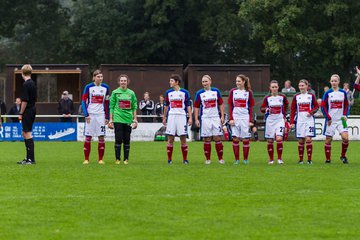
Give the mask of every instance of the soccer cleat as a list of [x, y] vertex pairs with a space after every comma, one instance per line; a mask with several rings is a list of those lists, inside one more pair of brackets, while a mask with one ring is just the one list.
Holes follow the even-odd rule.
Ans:
[[168, 160], [168, 164], [172, 164], [172, 160]]
[[128, 160], [124, 160], [124, 164], [127, 165], [129, 164], [129, 161]]
[[219, 159], [219, 164], [225, 164], [225, 162], [222, 158], [220, 161]]
[[298, 163], [299, 164], [303, 164], [303, 160], [299, 160]]
[[188, 165], [189, 163], [189, 161], [187, 160], [183, 160], [183, 164]]
[[278, 159], [278, 164], [284, 164], [284, 163], [282, 159]]
[[240, 160], [235, 160], [234, 164], [238, 165], [239, 163], [240, 165]]
[[307, 163], [309, 165], [313, 164], [312, 160], [308, 160]]
[[348, 164], [348, 161], [345, 155], [344, 157], [340, 157], [340, 159], [343, 163], [344, 164]]
[[36, 164], [36, 162], [35, 161], [31, 161], [26, 159], [23, 160], [16, 163], [22, 165], [29, 165]]
[[115, 163], [116, 164], [118, 165], [122, 162], [120, 160], [116, 160]]
[[89, 164], [89, 160], [84, 160], [83, 164], [85, 165]]
[[207, 165], [211, 164], [211, 160], [206, 160], [205, 163]]
[[100, 160], [99, 159], [98, 164], [102, 165], [106, 163], [102, 160]]
[[331, 160], [326, 160], [325, 163], [329, 164], [330, 162], [331, 164]]
[[273, 160], [269, 160], [268, 164], [271, 165], [275, 162]]
[[249, 164], [249, 160], [243, 160], [243, 162], [245, 165]]

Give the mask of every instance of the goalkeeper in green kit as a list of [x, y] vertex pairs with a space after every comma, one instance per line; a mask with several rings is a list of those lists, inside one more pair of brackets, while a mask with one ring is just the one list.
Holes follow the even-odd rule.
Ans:
[[138, 124], [136, 113], [137, 105], [137, 99], [135, 93], [131, 90], [127, 88], [130, 81], [129, 77], [125, 74], [121, 74], [118, 79], [119, 88], [113, 91], [110, 98], [110, 120], [108, 126], [115, 131], [115, 153], [116, 159], [115, 164], [121, 164], [120, 156], [121, 150], [121, 146], [123, 143], [124, 160], [124, 164], [128, 164], [130, 148], [130, 136], [132, 129], [136, 129]]

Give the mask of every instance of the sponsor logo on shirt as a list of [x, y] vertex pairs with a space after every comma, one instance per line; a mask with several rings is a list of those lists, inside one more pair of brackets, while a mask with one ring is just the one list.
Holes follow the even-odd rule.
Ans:
[[282, 105], [274, 105], [270, 107], [270, 114], [279, 114], [281, 113]]
[[119, 100], [118, 103], [118, 107], [121, 109], [130, 109], [131, 107], [131, 102], [128, 100]]
[[182, 99], [172, 99], [170, 102], [170, 107], [173, 108], [180, 108], [184, 107], [182, 105]]
[[339, 100], [334, 100], [330, 102], [330, 108], [333, 109], [342, 109], [343, 105], [343, 101]]
[[310, 110], [310, 104], [308, 103], [298, 103], [298, 106], [299, 112], [309, 112]]
[[246, 108], [247, 98], [234, 98], [234, 107]]
[[209, 108], [213, 108], [216, 107], [216, 98], [212, 98], [214, 99], [210, 99], [204, 100], [204, 107], [205, 109]]
[[91, 96], [91, 103], [96, 103], [100, 104], [103, 103], [104, 96], [103, 95], [93, 94]]

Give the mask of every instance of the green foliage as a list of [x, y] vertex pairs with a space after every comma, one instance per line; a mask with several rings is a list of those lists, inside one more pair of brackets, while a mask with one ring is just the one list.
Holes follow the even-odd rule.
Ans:
[[0, 196], [1, 212], [0, 239], [219, 239], [359, 239], [360, 235], [357, 224], [359, 217], [358, 201], [360, 192], [358, 186], [360, 165], [355, 153], [360, 142], [351, 142], [348, 152], [350, 164], [345, 166], [338, 160], [341, 142], [333, 142], [333, 163], [324, 165], [323, 142], [314, 142], [314, 165], [297, 165], [297, 142], [288, 142], [284, 143], [284, 157], [285, 165], [267, 165], [266, 142], [251, 143], [250, 165], [233, 165], [232, 142], [225, 142], [224, 151], [225, 165], [218, 164], [213, 150], [213, 163], [205, 166], [201, 143], [189, 143], [189, 166], [184, 166], [181, 162], [180, 145], [176, 142], [174, 150], [174, 162], [170, 167], [166, 161], [166, 143], [150, 142], [135, 142], [131, 144], [130, 164], [126, 166], [114, 164], [113, 143], [106, 142], [105, 165], [96, 164], [97, 152], [96, 143], [93, 143], [90, 164], [83, 166], [82, 142], [35, 142], [38, 165], [19, 166], [14, 163], [23, 157], [24, 144], [20, 142], [4, 143], [0, 144], [1, 183], [1, 192]]
[[32, 1], [18, 0], [14, 3], [7, 0], [0, 2], [0, 64], [15, 62], [48, 63], [89, 63], [93, 69], [102, 63], [228, 63], [271, 63], [272, 77], [281, 81], [308, 78], [316, 86], [322, 88], [324, 80], [336, 72], [349, 82], [353, 79], [353, 67], [360, 62], [360, 36], [360, 31], [356, 31], [360, 16], [360, 2], [336, 0], [332, 1], [316, 1], [304, 0], [300, 1], [270, 0], [201, 0], [197, 1], [189, 0], [88, 0], [84, 1], [68, 0], [37, 0]]

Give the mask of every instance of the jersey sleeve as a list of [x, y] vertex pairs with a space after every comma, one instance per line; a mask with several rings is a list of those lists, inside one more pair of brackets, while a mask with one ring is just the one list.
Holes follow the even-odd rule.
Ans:
[[344, 91], [343, 90], [344, 96], [344, 105], [343, 112], [343, 116], [347, 116], [348, 114], [349, 101], [348, 100], [347, 93]]
[[229, 120], [233, 120], [233, 91], [235, 90], [231, 89], [229, 93], [228, 101], [229, 109]]
[[294, 124], [295, 122], [295, 117], [297, 109], [297, 103], [296, 96], [297, 96], [296, 94], [293, 98], [291, 105], [290, 121], [290, 124]]
[[113, 91], [110, 97], [109, 109], [110, 113], [110, 114], [114, 114], [114, 112], [116, 104], [116, 95], [115, 91]]
[[283, 114], [285, 118], [288, 109], [289, 103], [289, 102], [286, 96], [284, 94], [283, 97]]
[[21, 96], [21, 100], [25, 102], [28, 102], [29, 100], [29, 96], [30, 98], [29, 93], [29, 91], [25, 83], [24, 82]]
[[360, 84], [354, 84], [354, 89], [358, 91], [360, 91]]
[[262, 113], [265, 113], [267, 108], [268, 108], [268, 101], [267, 103], [268, 96], [266, 96], [263, 101], [262, 105], [261, 105], [260, 109]]
[[167, 91], [164, 96], [165, 96], [164, 99], [164, 106], [169, 106], [170, 104], [168, 96], [168, 91]]
[[138, 106], [137, 105], [137, 98], [134, 92], [132, 92], [132, 101], [131, 106], [133, 111], [135, 111], [136, 110]]
[[220, 91], [218, 90], [220, 89], [216, 89], [217, 95], [217, 100], [218, 106], [222, 105], [223, 103], [223, 99]]
[[190, 95], [188, 91], [185, 91], [185, 98], [184, 102], [186, 107], [189, 107], [190, 106], [191, 108]]
[[321, 105], [321, 109], [323, 113], [324, 117], [325, 115], [326, 120], [331, 120], [331, 116], [329, 115], [328, 108], [329, 110], [328, 101], [328, 92], [326, 92], [323, 97]]
[[194, 107], [196, 108], [200, 108], [201, 104], [200, 93], [200, 91], [198, 91], [195, 96], [194, 103]]
[[311, 94], [312, 98], [312, 108], [309, 113], [312, 115], [314, 115], [318, 110], [319, 106], [317, 102], [316, 98], [314, 94]]
[[106, 86], [106, 93], [104, 103], [105, 119], [109, 120], [109, 93], [110, 95], [109, 91], [109, 87], [107, 86]]
[[249, 91], [249, 104], [248, 109], [249, 107], [248, 111], [249, 109], [249, 122], [253, 122], [253, 107], [255, 103], [252, 91]]
[[87, 109], [88, 104], [89, 92], [89, 86], [87, 85], [84, 89], [82, 96], [82, 104], [81, 102], [83, 111], [85, 117], [89, 117], [87, 116], [89, 115]]

